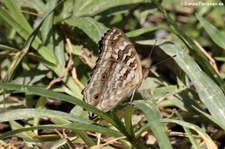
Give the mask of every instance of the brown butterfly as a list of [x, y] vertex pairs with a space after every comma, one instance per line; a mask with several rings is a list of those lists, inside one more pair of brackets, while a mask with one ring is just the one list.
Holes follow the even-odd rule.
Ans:
[[[96, 63], [96, 65], [92, 72], [91, 77], [88, 82], [88, 86], [83, 90], [83, 99], [88, 103], [95, 106], [103, 112], [107, 112], [114, 108], [128, 96], [135, 92], [136, 88], [140, 85], [143, 79], [141, 62], [135, 49], [131, 42], [120, 29], [114, 27], [105, 33], [105, 35], [99, 43], [100, 51], [99, 57]], [[93, 118], [95, 116], [92, 114], [90, 114], [90, 118]]]

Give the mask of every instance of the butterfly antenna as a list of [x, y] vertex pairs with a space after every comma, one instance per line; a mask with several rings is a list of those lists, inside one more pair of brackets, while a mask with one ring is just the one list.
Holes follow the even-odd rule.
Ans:
[[173, 58], [177, 56], [175, 55], [173, 55], [173, 56], [166, 59], [160, 62], [155, 64], [150, 67], [151, 68], [165, 62], [172, 59]]
[[[162, 61], [158, 63], [151, 66], [149, 67], [152, 68], [154, 66], [158, 65], [167, 61], [177, 56], [175, 55], [173, 55], [173, 56]], [[156, 45], [157, 41], [156, 39], [154, 43], [154, 44], [149, 54], [148, 59], [150, 58], [153, 51]]]
[[[148, 75], [151, 67], [147, 66], [149, 67], [142, 67], [142, 70], [143, 78], [146, 78]], [[156, 45], [157, 41], [156, 39], [152, 47], [147, 59], [151, 59], [150, 58]]]
[[155, 47], [157, 42], [157, 40], [155, 40], [155, 41], [152, 48], [151, 49], [150, 53], [149, 54], [148, 58], [149, 60]]

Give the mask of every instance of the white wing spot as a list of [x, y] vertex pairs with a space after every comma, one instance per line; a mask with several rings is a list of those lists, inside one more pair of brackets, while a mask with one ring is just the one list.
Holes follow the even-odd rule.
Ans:
[[119, 51], [119, 49], [115, 49], [115, 52], [118, 53]]
[[122, 75], [124, 75], [126, 73], [127, 69], [125, 68], [123, 68], [120, 73]]
[[128, 66], [135, 61], [135, 57], [131, 58], [127, 61], [127, 64]]
[[124, 54], [122, 60], [123, 61], [124, 61], [126, 57], [131, 55], [131, 50], [129, 49], [127, 54]]
[[114, 54], [112, 55], [114, 59], [118, 59], [118, 54]]

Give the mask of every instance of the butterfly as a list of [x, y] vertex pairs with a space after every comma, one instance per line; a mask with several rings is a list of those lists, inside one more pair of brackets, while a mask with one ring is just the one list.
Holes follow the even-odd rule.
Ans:
[[[141, 83], [143, 79], [143, 72], [141, 63], [138, 55], [132, 43], [120, 29], [114, 27], [107, 31], [101, 40], [100, 39], [99, 46], [100, 50], [99, 57], [93, 70], [87, 86], [83, 91], [83, 98], [85, 102], [92, 105], [96, 107], [103, 112], [107, 112], [113, 109], [127, 97], [134, 93], [137, 88]], [[89, 118], [91, 119], [96, 116], [92, 113], [89, 113]]]

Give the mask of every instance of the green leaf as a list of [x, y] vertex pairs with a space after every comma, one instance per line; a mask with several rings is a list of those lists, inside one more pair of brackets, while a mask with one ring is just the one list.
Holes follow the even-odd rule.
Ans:
[[16, 21], [17, 22], [22, 24], [23, 29], [27, 31], [28, 32], [32, 32], [32, 28], [24, 16], [21, 12], [21, 11], [15, 4], [12, 0], [4, 0], [4, 2], [5, 4], [13, 15], [13, 17]]
[[205, 32], [206, 30], [207, 32], [214, 42], [224, 50], [225, 50], [225, 35], [222, 34], [221, 31], [220, 31], [214, 26], [209, 22], [201, 16], [197, 14], [195, 14], [198, 19], [203, 27], [205, 28]]
[[[193, 59], [186, 53], [178, 47], [170, 42], [162, 41], [158, 41], [157, 44], [163, 51], [174, 59], [177, 64], [186, 74], [191, 80], [194, 85], [199, 96], [201, 101], [205, 104], [211, 114], [220, 124], [221, 128], [224, 128], [225, 120], [224, 116], [225, 114], [225, 96], [222, 90], [211, 78], [207, 76]], [[144, 40], [146, 41], [140, 41], [137, 43], [147, 45], [152, 43], [152, 41]], [[176, 55], [175, 57], [173, 56]]]
[[0, 122], [5, 122], [9, 121], [20, 120], [32, 118], [38, 118], [36, 117], [43, 118], [48, 118], [52, 119], [57, 118], [65, 119], [70, 121], [84, 123], [89, 124], [93, 123], [92, 122], [86, 119], [84, 119], [80, 117], [76, 116], [72, 114], [70, 114], [63, 112], [53, 110], [39, 109], [32, 109], [28, 108], [26, 109], [20, 109], [8, 111], [0, 114]]
[[54, 12], [53, 12], [48, 15], [49, 11], [50, 13], [52, 9], [53, 10], [57, 5], [57, 1], [59, 0], [50, 0], [52, 1], [48, 1], [47, 5], [46, 3], [46, 8], [44, 16], [49, 16], [44, 20], [41, 31], [42, 35], [42, 39], [43, 43], [45, 43], [46, 45], [47, 41], [49, 41], [49, 35], [50, 33], [53, 28], [53, 22], [54, 16]]
[[72, 17], [64, 21], [68, 24], [72, 26], [73, 26], [77, 27], [83, 31], [96, 43], [98, 43], [107, 29], [104, 25], [98, 22], [92, 18], [90, 17], [82, 17], [84, 18], [76, 17]]
[[[178, 90], [177, 86], [173, 85], [164, 85], [158, 80], [151, 78], [146, 78], [138, 89], [138, 92], [140, 92], [142, 96], [143, 97], [147, 99], [156, 100], [164, 99], [169, 96], [171, 96], [177, 93], [178, 91]], [[157, 85], [159, 86], [156, 86]]]
[[213, 141], [208, 135], [207, 133], [202, 130], [202, 129], [197, 126], [190, 123], [185, 122], [183, 121], [168, 119], [162, 119], [161, 122], [168, 123], [173, 123], [178, 124], [182, 126], [193, 130], [197, 132], [201, 137], [204, 141], [208, 149], [216, 149], [217, 147]]
[[[103, 0], [105, 1], [99, 0], [90, 0], [86, 1], [82, 0], [76, 0], [75, 5], [74, 3], [75, 9], [74, 14], [75, 16], [79, 16], [96, 15], [96, 14], [108, 9], [108, 11], [113, 12], [114, 12], [116, 7], [117, 7], [117, 9], [121, 10], [121, 7], [128, 10], [132, 7], [132, 4], [137, 4], [141, 2], [143, 2], [143, 0], [109, 0]], [[122, 7], [123, 5], [128, 7]], [[114, 8], [115, 9], [110, 9], [110, 8]]]
[[[33, 140], [32, 139], [32, 135], [33, 136], [37, 135], [33, 132], [31, 131], [25, 131], [27, 132], [16, 134], [16, 135], [24, 140], [29, 141]], [[20, 124], [14, 121], [11, 121], [9, 122], [12, 130], [16, 130], [24, 128], [25, 127]], [[1, 134], [0, 136], [1, 138]]]
[[116, 126], [114, 120], [105, 113], [101, 111], [95, 107], [91, 105], [90, 105], [83, 101], [73, 97], [63, 94], [52, 91], [39, 87], [35, 87], [23, 85], [12, 84], [8, 83], [0, 83], [0, 88], [3, 89], [17, 91], [34, 94], [37, 95], [52, 98], [57, 99], [68, 102], [86, 109], [96, 114], [112, 124], [112, 125]]
[[159, 120], [161, 119], [160, 112], [155, 104], [150, 100], [144, 100], [140, 101], [135, 101], [133, 102], [134, 106], [142, 111], [143, 111], [146, 116], [148, 121], [148, 125], [151, 130], [156, 138], [161, 149], [172, 149], [172, 147], [170, 143], [169, 139], [166, 133], [165, 127], [161, 121]]
[[196, 60], [201, 67], [205, 69], [204, 70], [209, 76], [210, 77], [224, 90], [225, 90], [225, 84], [223, 80], [217, 73], [214, 69], [209, 62], [207, 58], [199, 48], [190, 37], [186, 35], [186, 34], [182, 29], [182, 28], [178, 26], [175, 20], [173, 19], [172, 18], [162, 6], [158, 0], [152, 0], [152, 2], [163, 14], [167, 22], [169, 23], [171, 31], [175, 33], [183, 42], [187, 47], [188, 49], [196, 59]]
[[34, 84], [34, 83], [39, 81], [47, 75], [45, 74], [49, 72], [48, 71], [43, 69], [43, 65], [41, 65], [37, 68], [31, 69], [29, 71], [23, 72], [19, 75], [18, 76], [18, 77], [11, 81], [9, 82], [16, 84], [23, 84], [30, 85]]
[[44, 1], [30, 0], [12, 0], [17, 2], [15, 3], [20, 7], [28, 8], [36, 10], [39, 14], [43, 14], [45, 7], [45, 3]]
[[[24, 40], [27, 40], [32, 33], [32, 30], [29, 29], [29, 27], [24, 27], [24, 25], [20, 23], [19, 19], [20, 19], [20, 17], [16, 19], [15, 18], [16, 16], [20, 16], [23, 14], [17, 14], [17, 11], [12, 11], [15, 13], [12, 13], [8, 11], [1, 8], [0, 9], [0, 17], [2, 17], [4, 21], [6, 21], [12, 28], [16, 30], [21, 37], [23, 37]], [[33, 42], [32, 45], [33, 48], [37, 50], [39, 54], [43, 56], [45, 59], [47, 61], [54, 64], [56, 63], [56, 61], [53, 54], [47, 48], [43, 46], [41, 40], [37, 37], [36, 37]], [[19, 22], [17, 22], [18, 20]]]
[[[187, 136], [192, 144], [192, 147], [195, 149], [200, 149], [198, 146], [197, 140], [195, 139], [191, 131], [189, 131], [191, 130], [185, 127], [183, 127], [184, 130]], [[176, 111], [175, 110], [176, 114], [180, 120], [184, 121], [181, 116], [181, 115]]]
[[131, 31], [127, 33], [126, 32], [126, 36], [130, 38], [133, 37], [137, 37], [145, 33], [151, 32], [154, 31], [161, 29], [166, 29], [166, 26], [164, 25], [159, 25], [157, 26], [146, 27], [138, 29], [137, 29], [133, 31]]
[[5, 51], [7, 52], [5, 53], [10, 52], [18, 52], [19, 50], [10, 46], [5, 45], [1, 44], [0, 45], [0, 50]]
[[[26, 128], [25, 127], [20, 129], [18, 129], [11, 131], [8, 132], [0, 135], [0, 139], [2, 139], [18, 133], [31, 130], [40, 129], [45, 129], [60, 128], [74, 130], [83, 130], [97, 132], [107, 135], [108, 135], [116, 137], [122, 137], [123, 135], [119, 132], [112, 129], [111, 129], [97, 125], [82, 123], [70, 123], [72, 124], [58, 125], [45, 125], [37, 126]], [[35, 136], [33, 140], [34, 141], [38, 139], [39, 138], [35, 139]], [[41, 141], [40, 139], [39, 141]]]
[[225, 124], [225, 117], [224, 119], [225, 111], [225, 97], [223, 92], [219, 86], [209, 77], [204, 73], [195, 61], [188, 55], [178, 47], [176, 45], [168, 43], [163, 43], [165, 44], [160, 45], [160, 48], [167, 54], [172, 57], [172, 56], [176, 55], [177, 56], [173, 58], [181, 69], [182, 69], [191, 80], [194, 85], [199, 96], [201, 100], [206, 106], [211, 114], [216, 119], [223, 125]]

